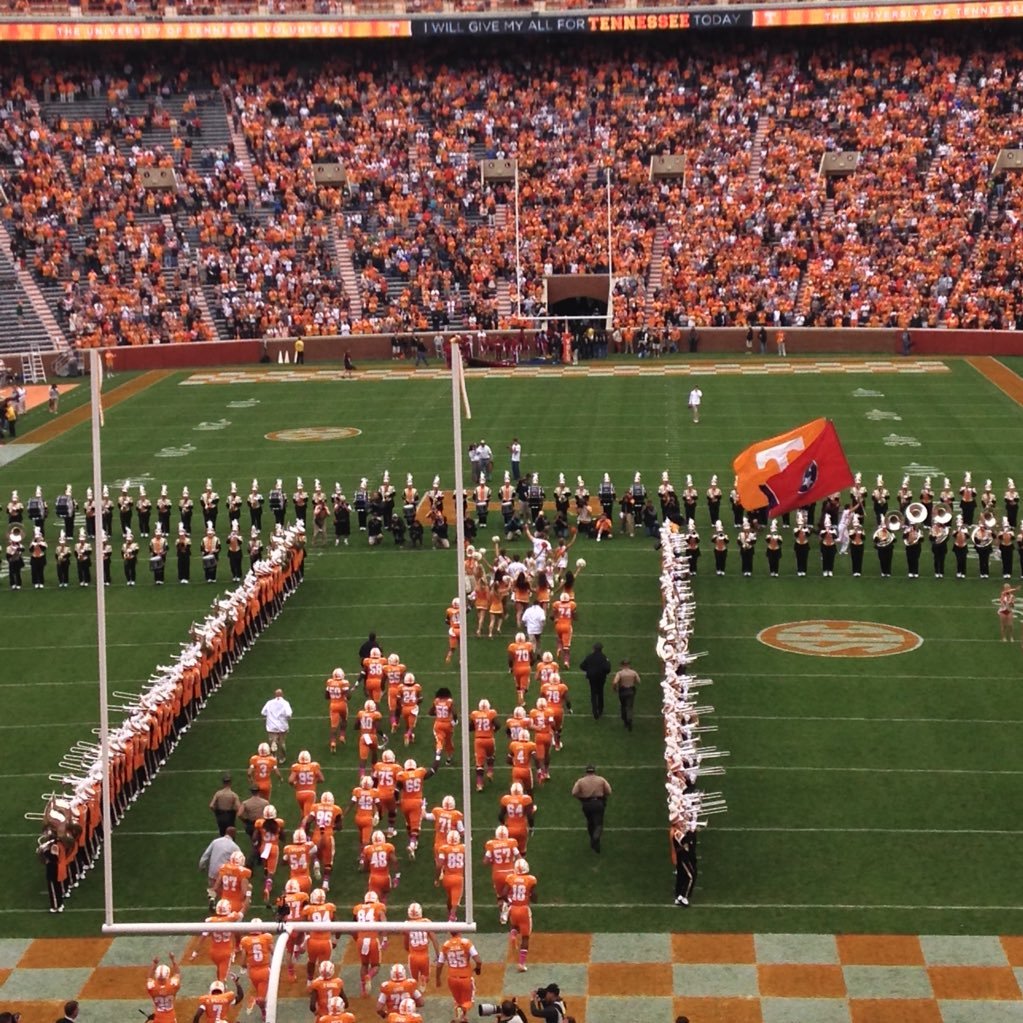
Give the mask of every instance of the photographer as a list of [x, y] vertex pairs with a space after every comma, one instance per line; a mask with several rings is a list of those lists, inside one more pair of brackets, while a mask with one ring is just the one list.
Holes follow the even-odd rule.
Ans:
[[511, 1023], [511, 1021], [518, 1021], [518, 1023], [528, 1023], [526, 1015], [517, 1004], [515, 998], [503, 1000], [500, 1004], [482, 1003], [478, 1006], [478, 1012], [481, 1017], [492, 1016], [497, 1018], [498, 1023]]
[[565, 1004], [560, 995], [560, 987], [556, 984], [551, 984], [544, 988], [541, 988], [534, 992], [530, 1000], [530, 1012], [533, 1017], [542, 1018], [548, 1023], [574, 1023], [574, 1018], [568, 1016]]

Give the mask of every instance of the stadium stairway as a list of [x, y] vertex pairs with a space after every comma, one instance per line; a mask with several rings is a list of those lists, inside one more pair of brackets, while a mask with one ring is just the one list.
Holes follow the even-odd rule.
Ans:
[[[14, 354], [28, 352], [33, 344], [38, 344], [42, 351], [56, 351], [69, 349], [68, 341], [45, 298], [29, 271], [10, 259], [11, 239], [6, 227], [0, 222], [0, 348], [5, 353]], [[17, 306], [20, 299], [23, 314], [18, 317]]]
[[335, 265], [345, 287], [345, 291], [350, 301], [350, 318], [353, 322], [362, 319], [363, 308], [359, 284], [346, 234], [343, 233], [343, 219], [339, 218], [329, 227], [331, 247], [335, 257]]
[[[212, 314], [205, 288], [201, 286], [197, 288], [198, 305], [201, 311], [202, 319], [209, 331], [212, 338], [218, 338], [217, 326]], [[202, 282], [202, 274], [198, 246], [192, 246], [192, 259], [196, 275], [195, 279]], [[174, 220], [169, 214], [162, 214], [160, 218], [169, 235], [179, 233]], [[191, 241], [182, 234], [183, 239]]]
[[228, 114], [226, 103], [230, 101], [229, 96], [225, 93], [224, 103], [225, 124], [234, 148], [236, 163], [241, 172], [247, 188], [249, 190], [250, 204], [256, 206], [259, 200], [259, 194], [250, 155], [244, 133], [236, 122], [234, 117]]
[[657, 226], [654, 237], [648, 269], [645, 289], [648, 296], [655, 296], [660, 289], [663, 281], [663, 260], [667, 239], [667, 227], [662, 223]]

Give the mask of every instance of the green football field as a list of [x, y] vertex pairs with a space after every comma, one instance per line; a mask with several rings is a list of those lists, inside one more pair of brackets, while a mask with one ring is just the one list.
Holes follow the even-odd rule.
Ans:
[[[710, 571], [709, 522], [701, 499], [704, 556], [695, 586], [700, 674], [714, 680], [700, 700], [715, 705], [713, 744], [730, 752], [726, 777], [707, 779], [730, 805], [700, 837], [700, 880], [691, 910], [672, 908], [656, 655], [659, 557], [648, 537], [578, 542], [571, 553], [589, 562], [579, 581], [574, 663], [599, 639], [614, 663], [628, 655], [642, 676], [636, 732], [624, 733], [609, 692], [609, 715], [596, 723], [589, 714], [586, 681], [576, 668], [564, 674], [576, 702], [550, 784], [538, 792], [539, 815], [528, 858], [541, 883], [537, 929], [636, 932], [673, 928], [712, 931], [1018, 933], [1023, 923], [1016, 801], [1023, 770], [1018, 733], [1023, 721], [1020, 647], [999, 642], [994, 607], [1000, 576], [933, 579], [926, 551], [920, 579], [909, 580], [899, 551], [893, 578], [881, 580], [872, 550], [859, 580], [841, 558], [832, 579], [821, 578], [815, 547], [808, 577], [797, 580], [788, 541], [780, 579], [769, 579], [761, 549], [752, 580], [740, 577], [734, 544], [725, 578]], [[906, 472], [918, 491], [926, 474], [960, 485], [964, 469], [1003, 492], [1007, 475], [1023, 482], [1023, 430], [1016, 402], [963, 361], [891, 365], [898, 370], [749, 375], [699, 361], [704, 414], [697, 427], [687, 417], [688, 375], [664, 373], [670, 362], [638, 375], [474, 374], [467, 382], [474, 416], [464, 435], [489, 441], [501, 470], [513, 435], [523, 441], [523, 468], [539, 472], [550, 494], [559, 473], [584, 476], [592, 492], [606, 471], [622, 491], [637, 470], [652, 492], [665, 468], [680, 491], [689, 472], [702, 492], [715, 472], [728, 492], [731, 458], [749, 443], [823, 414], [834, 418], [852, 467], [870, 488], [881, 471], [893, 493]], [[350, 547], [311, 549], [304, 584], [209, 705], [114, 835], [115, 904], [122, 921], [195, 920], [205, 915], [205, 882], [196, 861], [214, 832], [207, 802], [226, 769], [244, 796], [244, 766], [263, 734], [259, 708], [280, 685], [296, 709], [288, 750], [311, 749], [340, 802], [357, 782], [354, 749], [329, 755], [321, 681], [338, 664], [355, 676], [358, 649], [371, 629], [414, 670], [426, 693], [457, 684], [457, 671], [444, 665], [443, 610], [455, 592], [455, 551], [368, 549], [358, 533]], [[195, 374], [173, 374], [106, 412], [103, 478], [197, 493], [208, 476], [223, 497], [232, 480], [246, 493], [255, 475], [266, 494], [276, 476], [353, 491], [362, 475], [375, 484], [387, 468], [399, 488], [409, 471], [423, 493], [436, 473], [452, 488], [451, 387], [446, 379], [297, 379], [281, 368], [260, 379], [197, 383]], [[9, 936], [96, 933], [101, 920], [101, 871], [90, 873], [60, 918], [49, 916], [28, 811], [38, 811], [64, 750], [98, 725], [95, 595], [76, 586], [58, 592], [51, 565], [46, 591], [0, 592], [4, 636], [3, 827], [10, 840], [0, 866], [5, 930]], [[216, 596], [193, 561], [193, 585], [124, 587], [118, 556], [107, 595], [110, 689], [130, 692], [176, 653], [187, 629]], [[884, 657], [810, 656], [772, 650], [756, 638], [767, 627], [816, 618], [898, 625], [923, 639], [913, 652]], [[79, 425], [4, 466], [5, 490], [43, 488], [51, 503], [67, 481], [82, 501], [91, 471], [88, 425]], [[570, 785], [592, 759], [614, 786], [602, 856], [591, 854]], [[469, 640], [471, 697], [487, 696], [504, 715], [515, 705], [504, 655], [508, 637]], [[403, 870], [397, 904], [416, 899], [441, 912], [427, 856], [410, 866], [397, 839]], [[332, 896], [344, 907], [362, 895], [354, 832], [344, 829]], [[477, 863], [508, 779], [504, 768], [472, 805]], [[287, 443], [265, 439], [273, 431], [331, 426], [362, 431], [342, 441]], [[498, 930], [487, 870], [479, 869], [476, 891], [480, 928]], [[458, 769], [445, 767], [427, 786], [430, 805], [462, 789]], [[433, 753], [429, 727], [421, 727], [413, 755], [426, 762]], [[296, 819], [295, 800], [278, 786], [274, 799], [290, 824]], [[20, 423], [23, 434], [49, 417], [34, 411]], [[83, 385], [63, 401], [65, 411], [88, 396]]]

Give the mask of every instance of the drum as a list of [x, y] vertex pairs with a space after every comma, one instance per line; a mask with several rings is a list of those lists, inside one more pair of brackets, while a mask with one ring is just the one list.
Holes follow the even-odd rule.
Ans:
[[217, 562], [217, 556], [212, 553], [202, 555], [202, 563], [204, 568], [210, 569], [216, 566]]
[[163, 555], [152, 555], [149, 560], [149, 564], [151, 572], [155, 572], [162, 568], [165, 559]]

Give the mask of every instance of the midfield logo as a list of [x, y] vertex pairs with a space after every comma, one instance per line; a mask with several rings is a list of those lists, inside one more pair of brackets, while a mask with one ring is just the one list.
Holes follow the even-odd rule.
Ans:
[[865, 658], [887, 656], [909, 652], [918, 648], [924, 642], [918, 634], [902, 628], [881, 623], [840, 620], [807, 620], [771, 626], [761, 631], [757, 637], [760, 642], [781, 651], [810, 656]]

